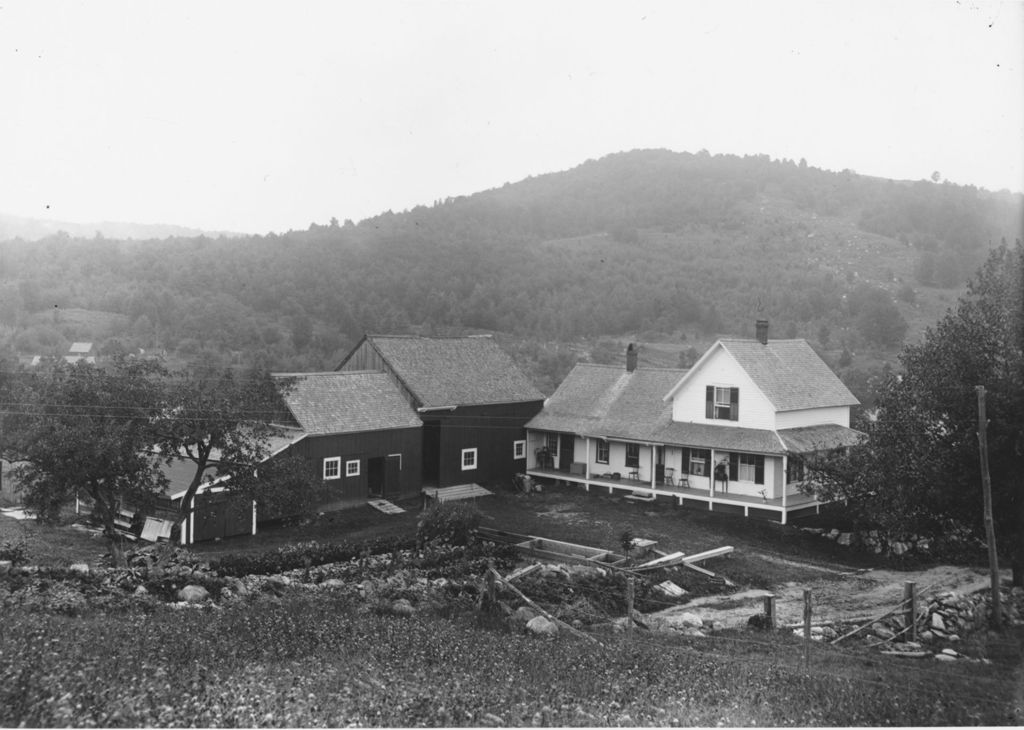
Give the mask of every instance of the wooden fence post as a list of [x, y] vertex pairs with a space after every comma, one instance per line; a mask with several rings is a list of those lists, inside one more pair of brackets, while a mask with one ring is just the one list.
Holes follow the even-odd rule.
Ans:
[[487, 593], [486, 591], [487, 602], [486, 611], [490, 612], [494, 611], [497, 605], [497, 591], [495, 577], [496, 573], [493, 560], [488, 560], [488, 570], [486, 574], [487, 578]]
[[633, 635], [633, 617], [632, 617], [634, 602], [634, 581], [633, 577], [628, 577], [626, 587], [626, 628], [628, 640], [632, 641]]
[[809, 651], [811, 639], [811, 628], [812, 606], [811, 598], [812, 594], [810, 589], [804, 589], [803, 593], [804, 601], [804, 609], [803, 613], [805, 644], [805, 666], [809, 666]]
[[905, 604], [904, 613], [904, 625], [908, 632], [911, 641], [916, 641], [917, 637], [916, 618], [917, 609], [916, 602], [916, 582], [909, 581], [904, 583], [904, 600]]
[[773, 594], [764, 597], [764, 611], [767, 621], [767, 629], [773, 632], [776, 628], [776, 596]]

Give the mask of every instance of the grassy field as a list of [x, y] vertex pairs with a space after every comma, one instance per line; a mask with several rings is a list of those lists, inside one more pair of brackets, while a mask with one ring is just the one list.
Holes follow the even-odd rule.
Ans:
[[708, 638], [603, 636], [599, 645], [565, 635], [544, 639], [511, 632], [470, 612], [448, 617], [425, 614], [403, 618], [373, 613], [344, 597], [305, 597], [296, 595], [217, 610], [173, 610], [73, 618], [13, 612], [6, 617], [0, 653], [0, 724], [38, 726], [479, 726], [796, 725], [801, 726], [1018, 724], [1024, 717], [1014, 713], [1013, 665], [1020, 660], [1019, 636], [1003, 662], [992, 664], [918, 664], [813, 646], [805, 663], [803, 644], [790, 636], [764, 637], [742, 634]]
[[[462, 602], [422, 606], [414, 616], [395, 617], [346, 590], [312, 593], [296, 590], [215, 607], [176, 609], [150, 602], [68, 616], [11, 608], [0, 626], [0, 725], [57, 726], [272, 726], [691, 725], [1017, 725], [1024, 721], [1021, 691], [1022, 634], [975, 635], [961, 649], [991, 662], [898, 659], [855, 648], [809, 645], [786, 632], [767, 634], [725, 629], [703, 638], [638, 632], [631, 641], [622, 634], [597, 634], [598, 644], [564, 634], [551, 638], [530, 637]], [[729, 543], [737, 549], [731, 557], [705, 563], [745, 587], [797, 582], [856, 567], [867, 559], [791, 527], [651, 505], [637, 506], [612, 498], [555, 487], [531, 496], [503, 493], [477, 501], [486, 525], [618, 550], [622, 530], [657, 540], [664, 549], [693, 552]], [[265, 530], [256, 536], [196, 546], [205, 557], [266, 550], [297, 540], [344, 541], [411, 534], [418, 519], [417, 502], [404, 515], [388, 516], [365, 507], [306, 524]], [[28, 531], [31, 562], [61, 565], [99, 554], [103, 542], [67, 528], [47, 528], [0, 517], [0, 542]]]

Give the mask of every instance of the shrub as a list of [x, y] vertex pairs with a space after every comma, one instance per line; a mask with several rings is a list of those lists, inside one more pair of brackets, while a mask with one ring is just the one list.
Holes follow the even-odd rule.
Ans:
[[426, 510], [418, 523], [417, 536], [421, 542], [436, 540], [457, 545], [465, 545], [469, 543], [482, 518], [482, 514], [474, 504], [459, 501], [451, 503], [436, 503]]
[[24, 564], [28, 558], [28, 551], [27, 544], [24, 540], [10, 541], [11, 540], [0, 543], [0, 560], [8, 560], [14, 565]]
[[350, 560], [371, 555], [387, 553], [415, 547], [416, 539], [391, 537], [356, 543], [320, 543], [313, 541], [292, 544], [274, 550], [252, 555], [228, 555], [211, 562], [211, 568], [224, 576], [267, 575]]

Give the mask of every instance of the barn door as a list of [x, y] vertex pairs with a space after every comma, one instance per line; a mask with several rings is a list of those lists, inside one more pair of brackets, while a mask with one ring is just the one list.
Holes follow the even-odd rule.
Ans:
[[384, 469], [384, 496], [390, 498], [396, 497], [400, 491], [401, 454], [393, 454], [386, 457]]

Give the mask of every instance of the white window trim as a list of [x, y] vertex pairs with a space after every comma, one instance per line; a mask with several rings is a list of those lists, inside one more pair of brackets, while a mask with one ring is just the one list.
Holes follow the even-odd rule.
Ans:
[[513, 458], [517, 460], [526, 458], [526, 440], [515, 440], [513, 443]]
[[[339, 479], [341, 476], [341, 457], [331, 457], [323, 459], [323, 480], [330, 480]], [[335, 472], [333, 476], [328, 476], [329, 467], [333, 467], [332, 471]]]
[[[716, 420], [729, 420], [731, 409], [731, 388], [734, 386], [722, 386], [714, 385], [713, 408], [713, 418]], [[724, 392], [724, 401], [719, 400], [719, 392]], [[719, 415], [719, 408], [724, 409], [725, 415], [723, 416]]]
[[360, 466], [361, 462], [358, 458], [353, 460], [347, 460], [345, 464], [345, 476], [348, 477], [360, 476]]
[[[602, 439], [598, 439], [597, 442], [595, 456], [595, 463], [607, 465], [610, 461], [610, 443], [606, 440]], [[603, 446], [604, 457], [602, 460], [602, 447]]]
[[[461, 470], [464, 471], [477, 469], [478, 461], [478, 448], [469, 448], [467, 449], [462, 449], [461, 454]], [[466, 460], [466, 455], [472, 453], [472, 465], [467, 465]]]
[[394, 457], [398, 457], [399, 471], [403, 470], [402, 469], [402, 454], [400, 453], [395, 453], [393, 454], [388, 454], [387, 457], [389, 458]]

